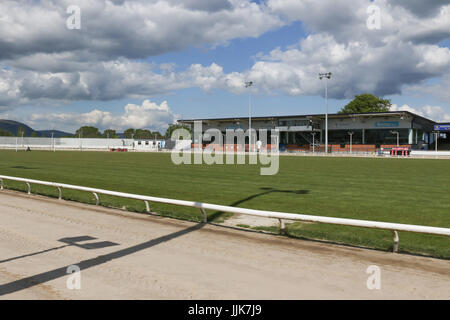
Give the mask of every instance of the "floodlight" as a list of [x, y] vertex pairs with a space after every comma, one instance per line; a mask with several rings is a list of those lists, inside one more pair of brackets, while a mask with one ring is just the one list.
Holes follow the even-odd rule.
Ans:
[[[328, 81], [325, 81], [325, 92], [326, 104], [325, 123], [325, 152], [327, 155], [328, 151], [328, 87], [327, 85]], [[329, 72], [327, 73], [319, 73], [319, 79], [321, 80], [325, 77], [326, 79], [330, 79], [332, 74], [333, 73]]]

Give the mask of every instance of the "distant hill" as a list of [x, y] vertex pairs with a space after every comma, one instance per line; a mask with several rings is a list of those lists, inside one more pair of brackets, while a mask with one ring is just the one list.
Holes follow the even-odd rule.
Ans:
[[72, 136], [73, 134], [57, 130], [35, 130], [23, 123], [11, 120], [0, 119], [0, 130], [7, 131], [11, 133], [12, 135], [16, 136], [18, 132], [19, 128], [23, 128], [24, 132], [24, 136], [31, 136], [35, 132], [38, 137], [51, 137], [53, 131], [55, 137]]
[[13, 135], [17, 135], [18, 130], [21, 126], [24, 130], [24, 135], [26, 136], [30, 136], [34, 131], [33, 129], [25, 124], [16, 121], [10, 120], [4, 120], [0, 119], [0, 129], [10, 132]]

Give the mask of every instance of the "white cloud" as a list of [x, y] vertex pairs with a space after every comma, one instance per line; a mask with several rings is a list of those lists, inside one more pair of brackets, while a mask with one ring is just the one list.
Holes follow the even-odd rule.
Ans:
[[427, 94], [437, 98], [443, 101], [450, 102], [450, 75], [446, 74], [446, 75], [442, 76], [439, 80], [432, 83], [407, 86], [404, 91], [411, 94]]
[[[254, 80], [254, 89], [262, 93], [281, 93], [291, 95], [323, 95], [323, 83], [316, 78], [319, 72], [329, 71], [333, 73], [329, 88], [330, 97], [342, 99], [365, 92], [381, 95], [400, 94], [404, 88], [438, 95], [449, 91], [445, 76], [450, 72], [450, 49], [438, 47], [438, 42], [450, 37], [450, 7], [449, 3], [433, 0], [426, 4], [418, 0], [377, 0], [372, 2], [359, 0], [268, 0], [259, 4], [248, 0], [108, 0], [98, 1], [78, 0], [0, 1], [0, 12], [8, 12], [0, 20], [0, 62], [9, 69], [0, 69], [0, 112], [17, 106], [83, 100], [103, 101], [128, 98], [146, 98], [186, 88], [197, 87], [207, 91], [216, 88], [223, 88], [238, 94], [244, 92], [243, 83], [247, 80]], [[259, 55], [253, 66], [247, 71], [225, 73], [218, 62], [208, 66], [193, 64], [185, 70], [177, 71], [173, 64], [155, 65], [135, 60], [195, 46], [216, 45], [236, 38], [257, 37], [268, 31], [288, 24], [293, 21], [301, 21], [310, 34], [298, 43], [286, 49], [278, 48], [269, 53]], [[82, 10], [82, 30], [68, 30], [65, 26], [67, 4], [78, 4]], [[369, 30], [366, 25], [368, 15], [366, 9], [371, 3], [381, 7], [382, 23], [380, 30]], [[441, 84], [429, 86], [422, 84], [430, 78], [443, 79]]]
[[[98, 1], [80, 0], [2, 0], [0, 7], [0, 64], [7, 69], [0, 69], [0, 112], [22, 105], [40, 105], [82, 100], [102, 101], [128, 98], [145, 98], [158, 94], [166, 94], [175, 90], [198, 85], [205, 90], [212, 89], [216, 64], [198, 70], [194, 68], [176, 73], [172, 64], [163, 64], [159, 73], [154, 65], [136, 60], [193, 47], [215, 46], [237, 38], [257, 37], [266, 32], [287, 24], [264, 5], [247, 0], [105, 0]], [[81, 30], [70, 30], [66, 28], [67, 10], [68, 5], [78, 5], [81, 10]]]
[[[301, 20], [311, 34], [297, 45], [284, 50], [275, 48], [268, 56], [261, 56], [246, 76], [255, 81], [255, 86], [259, 86], [262, 91], [272, 91], [295, 95], [310, 95], [323, 94], [323, 86], [317, 78], [319, 72], [329, 71], [333, 73], [329, 88], [330, 96], [334, 98], [350, 98], [357, 94], [368, 92], [381, 95], [401, 94], [404, 86], [419, 85], [427, 79], [441, 77], [450, 71], [450, 49], [438, 47], [439, 41], [450, 37], [450, 5], [444, 2], [432, 1], [428, 14], [419, 16], [414, 13], [425, 5], [414, 0], [409, 7], [408, 2], [400, 0], [396, 1], [381, 0], [372, 2], [357, 0], [316, 1], [312, 0], [268, 0], [268, 6], [271, 10], [292, 20]], [[382, 24], [380, 30], [369, 30], [365, 24], [368, 17], [366, 10], [371, 3], [380, 7]]]
[[311, 34], [296, 46], [286, 50], [276, 49], [266, 56], [261, 56], [249, 71], [244, 73], [241, 77], [252, 80], [260, 92], [282, 93], [292, 95], [324, 95], [324, 84], [318, 78], [318, 73], [328, 71], [334, 73], [329, 83], [329, 97], [341, 99], [351, 98], [355, 95], [367, 92], [382, 96], [401, 93], [404, 86], [416, 84], [430, 78], [442, 76], [444, 70], [450, 70], [450, 50], [433, 45], [421, 44], [415, 45], [410, 42], [400, 42], [393, 40], [380, 47], [372, 47], [368, 42], [354, 41], [345, 44], [337, 42], [331, 35], [319, 34]]
[[450, 122], [450, 113], [446, 112], [443, 107], [437, 106], [430, 106], [428, 105], [417, 108], [410, 107], [410, 106], [405, 104], [399, 107], [396, 103], [391, 106], [391, 111], [408, 111], [422, 116], [433, 120], [437, 122]]
[[222, 67], [214, 63], [208, 66], [197, 64], [191, 65], [187, 70], [176, 72], [173, 65], [164, 64], [158, 68], [151, 64], [143, 62], [135, 62], [125, 59], [119, 59], [95, 64], [89, 62], [79, 63], [80, 67], [79, 71], [71, 70], [64, 72], [51, 73], [47, 72], [37, 72], [12, 68], [0, 71], [0, 112], [2, 105], [5, 110], [10, 106], [37, 105], [52, 102], [63, 103], [80, 100], [97, 100], [104, 101], [127, 98], [127, 97], [143, 99], [154, 95], [170, 93], [179, 89], [198, 87], [206, 91], [216, 88], [226, 88], [235, 93], [243, 92], [244, 75], [237, 73], [224, 74]]
[[441, 7], [445, 4], [445, 0], [429, 0], [425, 1], [421, 0], [390, 0], [391, 3], [395, 5], [401, 6], [418, 16], [428, 16], [437, 14], [441, 9]]
[[[0, 12], [5, 13], [0, 21], [0, 58], [16, 59], [22, 56], [39, 53], [56, 53], [74, 52], [78, 54], [90, 53], [93, 57], [103, 60], [116, 59], [120, 57], [133, 58], [144, 58], [194, 46], [201, 46], [207, 43], [213, 45], [236, 38], [256, 37], [271, 29], [284, 25], [283, 21], [263, 6], [247, 0], [126, 0], [121, 1], [99, 0], [44, 0], [40, 1], [18, 0], [1, 0], [0, 5]], [[65, 9], [70, 5], [78, 5], [81, 10], [81, 30], [67, 30], [66, 25], [67, 14]]]
[[[418, 0], [377, 0], [373, 1], [351, 0], [324, 0], [320, 1], [310, 0], [268, 0], [268, 6], [273, 12], [286, 17], [292, 21], [301, 20], [309, 30], [315, 33], [325, 33], [331, 35], [339, 42], [344, 43], [357, 40], [368, 42], [375, 46], [383, 45], [385, 40], [389, 38], [394, 38], [401, 41], [430, 42], [436, 43], [450, 36], [450, 22], [448, 18], [450, 13], [450, 5], [449, 1], [435, 0], [424, 1]], [[381, 21], [381, 30], [369, 30], [366, 25], [368, 16], [367, 9], [371, 4], [380, 7]]]
[[85, 125], [97, 127], [102, 130], [111, 128], [120, 131], [126, 130], [128, 128], [147, 129], [164, 131], [170, 123], [173, 123], [179, 116], [173, 113], [170, 109], [167, 101], [163, 101], [160, 105], [145, 99], [141, 105], [131, 104], [127, 104], [124, 108], [124, 113], [119, 115], [109, 112], [96, 109], [86, 113], [63, 113], [41, 114], [32, 114], [25, 121], [35, 128], [63, 128], [66, 130], [74, 131], [80, 127]]
[[122, 128], [130, 127], [137, 128], [163, 128], [174, 121], [178, 116], [173, 114], [169, 108], [168, 104], [165, 100], [159, 105], [148, 100], [145, 100], [141, 106], [133, 104], [127, 104], [125, 107], [125, 115], [120, 116], [119, 123], [115, 126]]

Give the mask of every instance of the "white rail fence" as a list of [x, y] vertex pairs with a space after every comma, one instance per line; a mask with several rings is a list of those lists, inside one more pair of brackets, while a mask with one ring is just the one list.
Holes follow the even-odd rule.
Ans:
[[280, 223], [280, 228], [283, 233], [285, 230], [285, 224], [284, 220], [312, 222], [330, 224], [351, 226], [389, 230], [393, 231], [394, 239], [393, 251], [397, 253], [399, 242], [398, 231], [412, 232], [426, 234], [450, 236], [450, 228], [413, 225], [352, 219], [299, 214], [250, 209], [198, 202], [156, 197], [126, 193], [94, 188], [65, 184], [52, 182], [0, 175], [0, 191], [5, 188], [3, 180], [9, 180], [26, 183], [28, 190], [28, 194], [31, 194], [31, 184], [36, 184], [50, 186], [57, 188], [59, 192], [59, 199], [62, 199], [62, 189], [70, 189], [94, 193], [93, 194], [96, 200], [96, 205], [100, 205], [100, 199], [98, 194], [101, 194], [145, 201], [146, 211], [150, 214], [150, 209], [149, 202], [155, 202], [196, 208], [200, 209], [203, 216], [203, 222], [207, 223], [207, 215], [205, 210], [213, 210], [221, 212], [226, 212], [278, 219]]

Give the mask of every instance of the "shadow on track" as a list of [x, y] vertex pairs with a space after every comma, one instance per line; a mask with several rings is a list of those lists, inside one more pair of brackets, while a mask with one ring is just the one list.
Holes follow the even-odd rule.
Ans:
[[[96, 266], [103, 264], [112, 260], [120, 258], [157, 245], [171, 240], [202, 228], [205, 224], [198, 224], [191, 227], [139, 244], [94, 258], [78, 262], [71, 265], [77, 265], [82, 271], [90, 268]], [[13, 293], [19, 291], [57, 279], [68, 275], [67, 269], [70, 265], [68, 265], [63, 267], [18, 280], [6, 284], [0, 285], [0, 296]]]

